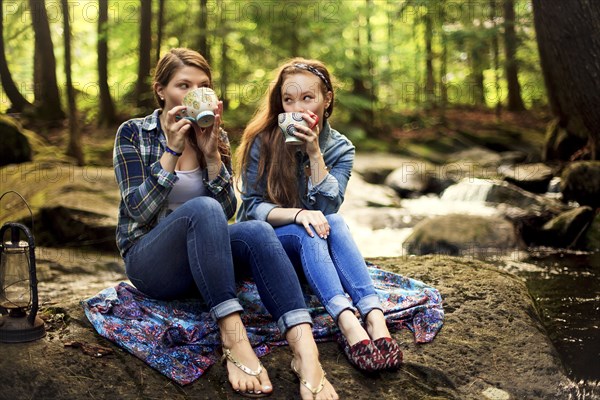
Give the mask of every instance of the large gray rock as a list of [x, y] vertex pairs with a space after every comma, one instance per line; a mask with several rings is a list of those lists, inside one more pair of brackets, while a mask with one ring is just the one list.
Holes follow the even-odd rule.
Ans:
[[[348, 363], [335, 343], [318, 343], [322, 364], [341, 399], [369, 400], [374, 399], [390, 400], [445, 399], [467, 400], [504, 399], [554, 400], [570, 398], [566, 388], [571, 385], [553, 347], [544, 330], [532, 299], [522, 281], [489, 265], [468, 259], [439, 256], [372, 260], [383, 268], [430, 284], [439, 290], [444, 300], [445, 324], [432, 343], [415, 345], [412, 333], [407, 330], [394, 333], [404, 351], [405, 363], [399, 371], [368, 375], [359, 372]], [[0, 371], [0, 397], [8, 399], [37, 398], [48, 400], [93, 398], [110, 399], [160, 398], [169, 399], [225, 399], [235, 397], [228, 384], [225, 369], [220, 365], [212, 366], [204, 376], [188, 386], [180, 387], [133, 356], [96, 334], [78, 302], [124, 279], [122, 263], [116, 255], [88, 253], [75, 249], [41, 249], [39, 254], [41, 316], [46, 320], [47, 336], [39, 341], [14, 345], [1, 344]], [[274, 385], [274, 399], [297, 399], [299, 383], [289, 368], [291, 357], [288, 347], [280, 347], [262, 359]], [[71, 342], [80, 343], [81, 347], [65, 346]], [[106, 356], [93, 356], [101, 352]]]
[[512, 223], [500, 217], [488, 217], [457, 214], [450, 214], [427, 219], [417, 224], [409, 237], [404, 241], [404, 246], [408, 253], [417, 255], [432, 254], [470, 255], [497, 251], [504, 253], [516, 248], [519, 242]]
[[394, 190], [403, 198], [412, 198], [429, 193], [440, 193], [454, 182], [446, 176], [440, 167], [427, 162], [414, 160], [403, 163], [386, 177], [384, 184]]
[[[44, 245], [63, 246], [74, 246], [89, 245], [108, 250], [116, 249], [115, 233], [120, 195], [112, 169], [100, 167], [79, 167], [64, 163], [44, 161], [5, 166], [0, 171], [3, 182], [2, 187], [8, 190], [16, 190], [27, 200], [34, 214], [35, 225], [34, 234], [37, 243]], [[29, 214], [16, 197], [11, 197], [4, 206], [11, 213], [3, 213], [1, 222], [8, 220], [16, 220], [27, 221]]]
[[573, 209], [560, 214], [544, 224], [540, 231], [540, 240], [535, 244], [540, 245], [544, 245], [552, 247], [574, 247], [591, 224], [594, 217], [594, 212], [591, 207], [586, 206]]
[[561, 191], [563, 195], [563, 199], [566, 201], [572, 200], [577, 202], [581, 205], [587, 205], [596, 208], [600, 207], [600, 161], [579, 161], [568, 165], [564, 170], [561, 177]]
[[22, 163], [32, 160], [32, 150], [27, 138], [23, 133], [23, 129], [19, 123], [14, 119], [5, 115], [0, 115], [0, 167], [5, 165]]
[[353, 174], [355, 173], [361, 176], [367, 182], [373, 184], [383, 184], [386, 178], [391, 172], [405, 164], [410, 163], [419, 162], [415, 159], [387, 153], [358, 152], [355, 156], [353, 167]]
[[600, 213], [597, 213], [595, 217], [588, 228], [584, 236], [583, 241], [583, 247], [590, 251], [600, 251]]
[[503, 175], [505, 180], [525, 190], [536, 193], [545, 193], [548, 189], [549, 184], [554, 175], [552, 168], [542, 163], [533, 163], [529, 164], [520, 164], [500, 167], [499, 172]]

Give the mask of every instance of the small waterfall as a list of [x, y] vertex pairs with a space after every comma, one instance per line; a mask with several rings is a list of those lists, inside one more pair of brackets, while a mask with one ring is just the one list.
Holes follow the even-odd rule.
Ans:
[[441, 200], [446, 201], [478, 202], [482, 203], [486, 201], [489, 192], [493, 185], [491, 181], [483, 179], [473, 178], [466, 178], [448, 188], [441, 194]]

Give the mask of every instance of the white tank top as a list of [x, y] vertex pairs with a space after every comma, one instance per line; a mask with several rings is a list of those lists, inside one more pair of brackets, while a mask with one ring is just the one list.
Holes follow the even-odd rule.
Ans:
[[203, 181], [202, 174], [199, 167], [197, 169], [186, 171], [175, 170], [178, 180], [174, 185], [168, 197], [169, 205], [169, 209], [174, 210], [187, 201], [195, 197], [206, 195], [208, 194]]

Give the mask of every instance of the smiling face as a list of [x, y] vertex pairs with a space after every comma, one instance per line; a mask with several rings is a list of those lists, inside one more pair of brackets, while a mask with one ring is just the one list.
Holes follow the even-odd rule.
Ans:
[[154, 88], [159, 97], [160, 98], [164, 98], [164, 110], [167, 111], [178, 105], [182, 105], [183, 97], [191, 90], [201, 87], [210, 87], [211, 84], [209, 76], [199, 68], [191, 66], [183, 66], [174, 73], [170, 81], [164, 86], [159, 83], [155, 83]]
[[284, 80], [281, 89], [281, 95], [283, 108], [285, 112], [304, 112], [309, 110], [318, 115], [319, 119], [319, 128], [322, 130], [323, 115], [330, 103], [332, 98], [332, 93], [327, 91], [325, 95], [323, 85], [319, 77], [309, 72], [301, 72], [287, 76]]

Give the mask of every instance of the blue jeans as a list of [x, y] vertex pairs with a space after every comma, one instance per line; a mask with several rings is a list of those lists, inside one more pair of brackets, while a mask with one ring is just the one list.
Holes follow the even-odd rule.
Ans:
[[[342, 311], [348, 309], [353, 310], [358, 309], [363, 320], [372, 309], [382, 309], [379, 299], [363, 258], [350, 233], [349, 229], [341, 216], [337, 214], [326, 215], [330, 228], [330, 233], [327, 239], [321, 239], [315, 234], [311, 239], [303, 226], [295, 224], [276, 227], [275, 231], [289, 257], [296, 266], [301, 265], [309, 285], [329, 313], [336, 321]], [[352, 304], [346, 296], [346, 292], [351, 296]]]
[[150, 231], [139, 239], [126, 253], [124, 257], [127, 275], [136, 288], [153, 298], [164, 300], [190, 297], [200, 295], [209, 307], [212, 317], [216, 320], [243, 310], [236, 295], [234, 263], [237, 270], [248, 275], [250, 271], [256, 283], [262, 301], [277, 323], [283, 335], [289, 328], [302, 323], [312, 324], [294, 268], [269, 224], [258, 221], [251, 221], [229, 225], [220, 204], [212, 198], [204, 196], [195, 198], [185, 203], [163, 219]]

